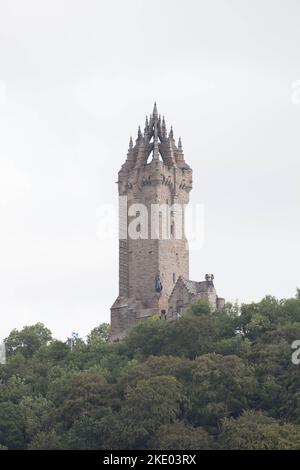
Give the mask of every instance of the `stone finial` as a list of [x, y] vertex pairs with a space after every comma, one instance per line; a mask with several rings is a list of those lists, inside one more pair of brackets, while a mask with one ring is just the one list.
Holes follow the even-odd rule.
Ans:
[[142, 137], [142, 134], [140, 126], [138, 126], [138, 134], [137, 135], [139, 141]]
[[171, 139], [175, 138], [174, 137], [173, 127], [171, 126], [169, 134], [169, 138]]
[[153, 160], [159, 160], [159, 154], [160, 154], [159, 150], [158, 135], [157, 122], [155, 122], [154, 125], [154, 134], [153, 139], [154, 137], [153, 144]]
[[149, 125], [148, 116], [146, 116], [145, 123], [145, 133], [146, 135], [149, 131]]
[[153, 113], [153, 117], [156, 119], [158, 119], [158, 112], [156, 102], [154, 104]]
[[178, 144], [178, 150], [182, 152], [182, 142], [181, 137], [179, 137]]
[[129, 150], [130, 152], [133, 148], [133, 142], [132, 137], [131, 135], [129, 142]]
[[163, 115], [161, 127], [162, 133], [163, 138], [166, 138], [167, 131], [166, 126], [165, 119]]

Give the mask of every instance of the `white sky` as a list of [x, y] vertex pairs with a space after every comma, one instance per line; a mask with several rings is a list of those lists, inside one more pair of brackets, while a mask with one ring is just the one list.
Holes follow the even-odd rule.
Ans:
[[42, 1], [0, 0], [0, 339], [13, 329], [42, 320], [61, 339], [76, 331], [84, 335], [98, 323], [109, 320], [109, 308], [117, 296], [118, 282], [118, 244], [116, 239], [104, 243], [97, 236], [97, 208], [104, 203], [117, 203], [117, 173], [126, 156], [129, 137], [151, 111], [155, 100], [168, 125], [173, 124], [176, 139], [181, 134], [186, 159], [194, 170], [192, 202], [206, 205], [205, 244], [202, 250], [191, 253], [190, 279], [202, 280], [206, 272], [214, 272], [217, 292], [228, 300], [247, 302], [271, 294], [281, 297], [293, 296], [300, 281], [300, 220], [299, 150], [300, 100], [293, 99], [292, 86], [300, 77], [300, 4], [298, 0], [232, 0], [140, 1], [62, 0]]

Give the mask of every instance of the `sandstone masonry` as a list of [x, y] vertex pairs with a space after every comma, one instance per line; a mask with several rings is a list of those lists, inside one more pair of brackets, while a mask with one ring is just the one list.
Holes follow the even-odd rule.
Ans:
[[[204, 282], [189, 281], [189, 258], [188, 243], [184, 233], [184, 218], [177, 215], [181, 212], [176, 208], [181, 208], [184, 215], [184, 206], [189, 202], [189, 193], [192, 188], [192, 170], [185, 161], [181, 141], [176, 146], [172, 126], [168, 134], [164, 118], [159, 117], [155, 103], [152, 114], [146, 120], [144, 132], [139, 128], [135, 144], [130, 140], [127, 158], [118, 175], [118, 191], [125, 201], [125, 209], [120, 215], [120, 233], [126, 234], [119, 237], [119, 295], [111, 308], [111, 339], [115, 341], [125, 338], [132, 325], [153, 315], [159, 315], [163, 318], [170, 319], [178, 318], [190, 304], [199, 298], [207, 299], [214, 310], [224, 307], [224, 299], [219, 299], [214, 288], [212, 275], [207, 275]], [[158, 210], [157, 236], [153, 238], [153, 207], [167, 208], [167, 211]], [[136, 228], [134, 237], [128, 235], [129, 226]], [[147, 208], [147, 220], [141, 218], [144, 208]]]

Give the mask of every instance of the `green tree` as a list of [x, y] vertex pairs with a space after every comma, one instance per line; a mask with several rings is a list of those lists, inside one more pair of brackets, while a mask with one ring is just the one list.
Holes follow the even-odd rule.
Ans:
[[38, 362], [47, 363], [50, 365], [56, 365], [60, 363], [64, 363], [66, 361], [70, 359], [70, 349], [66, 343], [58, 340], [54, 340], [49, 343], [41, 345], [34, 355], [34, 359]]
[[289, 423], [281, 423], [271, 418], [264, 415], [260, 412], [249, 411], [244, 413], [236, 419], [232, 418], [224, 419], [220, 436], [220, 444], [224, 449], [247, 450], [284, 450], [293, 449], [298, 450], [300, 447], [300, 426]]
[[17, 405], [8, 401], [6, 402], [2, 402], [0, 406], [0, 444], [10, 449], [21, 449], [25, 447], [25, 424], [24, 419], [22, 413]]
[[214, 440], [202, 427], [194, 428], [181, 422], [177, 422], [168, 425], [164, 425], [159, 428], [150, 446], [151, 448], [159, 450], [207, 450], [214, 449], [215, 445]]
[[79, 449], [86, 450], [101, 449], [103, 439], [101, 421], [97, 418], [92, 417], [83, 415], [78, 419], [74, 422], [68, 433], [67, 438], [67, 448], [72, 449], [78, 450]]
[[129, 362], [122, 370], [122, 374], [119, 379], [120, 390], [124, 390], [129, 386], [135, 386], [138, 381], [160, 376], [172, 376], [182, 383], [187, 385], [190, 383], [192, 376], [192, 371], [194, 367], [194, 362], [186, 358], [171, 356], [151, 356], [142, 362], [135, 359]]
[[106, 323], [102, 323], [97, 327], [93, 329], [87, 337], [87, 343], [91, 343], [96, 340], [100, 340], [104, 342], [108, 342], [110, 337], [110, 324]]
[[108, 384], [105, 378], [97, 373], [86, 371], [74, 375], [70, 377], [63, 377], [53, 382], [49, 388], [48, 399], [54, 403], [55, 407], [55, 416], [58, 421], [62, 423], [63, 427], [67, 430], [78, 419], [83, 416], [89, 416], [99, 419], [110, 411], [110, 405], [113, 398], [114, 392], [112, 385]]
[[24, 429], [26, 442], [30, 442], [36, 435], [42, 432], [47, 432], [51, 428], [53, 412], [54, 410], [52, 403], [45, 398], [41, 396], [25, 396], [21, 401], [19, 405], [21, 411], [24, 419]]
[[111, 416], [107, 416], [102, 422], [102, 431], [105, 438], [105, 442], [108, 448], [119, 449], [140, 449], [147, 448], [149, 442], [161, 425], [173, 423], [181, 416], [181, 408], [185, 398], [183, 387], [174, 377], [166, 376], [160, 376], [138, 381], [135, 386], [129, 386], [126, 395], [124, 403], [121, 410], [117, 415]]
[[19, 352], [26, 358], [32, 357], [32, 356], [41, 346], [49, 343], [52, 338], [51, 331], [45, 327], [42, 323], [38, 323], [31, 326], [26, 326], [20, 331], [14, 329], [10, 334], [4, 341], [5, 342], [7, 354], [10, 355]]
[[47, 432], [43, 431], [38, 433], [32, 440], [28, 446], [28, 450], [59, 450], [67, 448], [63, 441], [63, 437], [58, 434], [55, 430], [51, 430]]
[[136, 356], [137, 357], [145, 357], [151, 355], [156, 355], [160, 354], [161, 350], [161, 346], [163, 339], [163, 335], [169, 326], [168, 322], [165, 321], [156, 316], [154, 316], [147, 320], [148, 321], [138, 323], [130, 332], [124, 346], [124, 350], [128, 355], [130, 357]]
[[7, 339], [8, 360], [6, 365], [0, 365], [0, 449], [154, 449], [256, 448], [277, 449], [299, 448], [300, 404], [300, 382], [299, 367], [292, 362], [292, 343], [300, 338], [300, 298], [278, 300], [269, 296], [256, 303], [241, 306], [227, 304], [221, 312], [211, 312], [206, 302], [196, 302], [178, 321], [165, 321], [155, 316], [135, 326], [126, 340], [115, 343], [108, 341], [108, 328], [102, 324], [91, 332], [87, 341], [78, 340], [71, 351], [67, 344], [51, 339], [51, 333], [41, 324], [26, 327], [20, 331], [14, 330]]
[[185, 316], [190, 316], [188, 315], [196, 316], [209, 315], [213, 312], [211, 312], [211, 308], [209, 304], [206, 300], [200, 299], [199, 299], [191, 305], [185, 314]]
[[26, 384], [24, 379], [18, 376], [12, 375], [7, 381], [6, 383], [2, 383], [0, 387], [0, 402], [10, 401], [17, 404], [23, 397], [30, 394], [30, 388], [28, 384]]
[[222, 356], [213, 353], [201, 356], [195, 362], [196, 366], [193, 371], [191, 383], [189, 389], [189, 403], [187, 413], [188, 419], [193, 425], [206, 427], [216, 433], [219, 423], [222, 418], [230, 416], [236, 416], [251, 406], [251, 399], [254, 393], [256, 385], [256, 381], [253, 368], [236, 356]]

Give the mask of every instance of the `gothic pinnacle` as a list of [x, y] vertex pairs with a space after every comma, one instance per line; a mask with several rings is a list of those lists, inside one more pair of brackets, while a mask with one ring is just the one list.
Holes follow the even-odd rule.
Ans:
[[155, 101], [153, 111], [153, 115], [154, 119], [158, 119], [158, 114], [156, 102]]
[[172, 139], [174, 138], [173, 127], [171, 126], [169, 134], [169, 138]]
[[[153, 145], [153, 160], [159, 160], [159, 152], [158, 133], [158, 127], [157, 114], [155, 118], [154, 116], [154, 126]], [[156, 104], [155, 105], [156, 107]]]
[[165, 119], [163, 115], [161, 127], [162, 133], [163, 138], [166, 138], [166, 132], [167, 134]]
[[137, 134], [138, 140], [142, 138], [142, 135], [141, 130], [139, 125], [138, 128], [138, 136]]
[[181, 152], [182, 150], [182, 142], [181, 137], [179, 137], [178, 144], [178, 148]]
[[130, 152], [133, 148], [133, 142], [132, 137], [131, 135], [129, 142], [129, 150]]
[[144, 130], [146, 135], [149, 131], [149, 125], [148, 118], [146, 115], [145, 125], [145, 129]]

